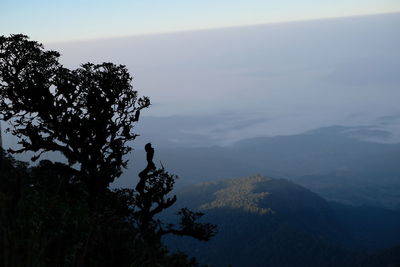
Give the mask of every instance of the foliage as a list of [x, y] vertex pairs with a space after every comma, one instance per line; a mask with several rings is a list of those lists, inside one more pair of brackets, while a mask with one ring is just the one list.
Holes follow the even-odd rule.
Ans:
[[208, 241], [211, 237], [215, 235], [216, 230], [216, 226], [208, 223], [201, 223], [196, 221], [204, 214], [197, 212], [193, 212], [185, 208], [180, 210], [177, 215], [181, 216], [180, 217], [179, 229], [171, 224], [164, 226], [160, 220], [156, 220], [155, 216], [172, 206], [176, 201], [176, 196], [171, 197], [167, 197], [172, 190], [177, 177], [165, 171], [163, 167], [157, 170], [153, 161], [154, 151], [149, 142], [145, 147], [147, 154], [147, 166], [139, 175], [140, 179], [136, 187], [137, 194], [132, 194], [133, 198], [132, 207], [137, 210], [134, 213], [136, 217], [137, 226], [141, 233], [150, 234], [150, 238], [154, 238], [159, 242], [161, 237], [166, 234], [172, 234], [182, 236], [190, 236], [199, 240]]
[[0, 256], [1, 266], [158, 266], [197, 266], [194, 259], [188, 259], [186, 255], [180, 253], [170, 255], [166, 247], [156, 240], [147, 238], [135, 226], [135, 218], [132, 214], [130, 203], [131, 198], [119, 190], [113, 191], [107, 190], [105, 195], [96, 197], [96, 207], [89, 205], [84, 196], [88, 194], [79, 183], [74, 180], [65, 170], [68, 166], [58, 163], [52, 163], [48, 161], [41, 161], [37, 167], [29, 168], [24, 164], [14, 160], [6, 154], [1, 162], [2, 171], [0, 175], [2, 186], [0, 192], [1, 213], [0, 217], [1, 227], [0, 238], [3, 245]]
[[78, 172], [84, 182], [95, 192], [104, 189], [117, 177], [121, 174], [121, 168], [127, 166], [122, 157], [132, 149], [126, 143], [134, 139], [138, 135], [132, 132], [134, 124], [138, 121], [141, 110], [150, 106], [148, 97], [138, 98], [137, 91], [133, 90], [131, 83], [132, 79], [125, 66], [111, 63], [94, 64], [88, 63], [75, 70], [70, 70], [62, 66], [58, 61], [60, 54], [54, 51], [45, 51], [42, 45], [34, 41], [30, 41], [27, 36], [19, 34], [8, 37], [0, 36], [0, 119], [8, 121], [11, 126], [9, 130], [22, 140], [18, 143], [23, 147], [15, 152], [33, 151], [38, 153], [32, 158], [36, 161], [43, 152], [52, 151], [59, 151], [66, 157], [71, 165], [79, 163], [80, 168]]
[[54, 51], [45, 51], [40, 43], [29, 40], [26, 35], [0, 36], [0, 118], [9, 122], [9, 131], [20, 139], [21, 148], [10, 153], [37, 152], [31, 160], [36, 161], [45, 151], [59, 151], [68, 159], [68, 165], [42, 159], [35, 168], [15, 160], [0, 149], [0, 208], [0, 237], [2, 246], [0, 261], [4, 266], [197, 266], [196, 261], [181, 253], [170, 254], [159, 238], [167, 233], [189, 236], [202, 240], [209, 240], [215, 233], [215, 225], [196, 222], [202, 215], [185, 209], [180, 212], [181, 223], [178, 227], [159, 221], [155, 216], [175, 203], [176, 197], [166, 197], [172, 190], [176, 177], [162, 169], [157, 169], [152, 160], [155, 151], [150, 144], [146, 145], [148, 165], [139, 175], [140, 179], [136, 189], [126, 189], [109, 190], [108, 185], [120, 175], [127, 162], [122, 157], [132, 149], [127, 144], [138, 136], [132, 130], [140, 115], [140, 111], [151, 104], [147, 97], [139, 98], [131, 85], [132, 79], [125, 66], [110, 63], [96, 64], [87, 63], [75, 70], [64, 68], [58, 61], [60, 54]]

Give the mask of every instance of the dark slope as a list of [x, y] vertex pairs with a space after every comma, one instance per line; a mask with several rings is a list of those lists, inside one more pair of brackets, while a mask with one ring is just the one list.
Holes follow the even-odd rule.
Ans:
[[188, 187], [178, 193], [178, 201], [177, 206], [182, 207], [186, 206], [199, 209], [206, 213], [204, 220], [216, 223], [219, 227], [219, 233], [214, 239], [206, 243], [185, 239], [167, 238], [167, 243], [173, 248], [182, 250], [203, 260], [203, 263], [211, 263], [215, 266], [224, 266], [231, 264], [238, 266], [353, 266], [362, 262], [368, 255], [361, 252], [350, 252], [356, 250], [382, 248], [394, 245], [400, 238], [400, 232], [396, 230], [400, 222], [400, 213], [378, 209], [372, 210], [366, 207], [358, 208], [328, 202], [305, 188], [283, 179], [275, 179], [255, 176], [207, 183], [200, 185]]

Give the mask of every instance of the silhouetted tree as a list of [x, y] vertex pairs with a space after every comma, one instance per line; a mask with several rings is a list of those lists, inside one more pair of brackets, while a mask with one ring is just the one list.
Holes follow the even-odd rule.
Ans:
[[53, 163], [47, 160], [41, 161], [37, 166], [28, 168], [26, 164], [15, 160], [6, 153], [0, 159], [0, 248], [0, 266], [8, 267], [21, 266], [149, 266], [197, 266], [195, 261], [180, 253], [171, 254], [155, 236], [149, 232], [142, 232], [136, 227], [137, 221], [132, 205], [135, 199], [135, 191], [126, 189], [112, 190], [106, 190], [97, 199], [100, 208], [93, 209], [86, 200], [85, 196], [86, 192], [79, 182], [75, 181], [69, 167], [61, 163]]
[[34, 41], [30, 41], [26, 35], [17, 34], [9, 37], [0, 36], [0, 118], [9, 122], [11, 133], [22, 139], [19, 143], [23, 148], [12, 152], [18, 152], [33, 151], [38, 153], [31, 160], [37, 160], [43, 152], [52, 151], [59, 151], [67, 158], [71, 166], [76, 163], [80, 164], [77, 173], [92, 191], [104, 190], [116, 177], [121, 175], [121, 168], [127, 166], [122, 157], [132, 149], [126, 143], [135, 139], [137, 135], [132, 132], [134, 124], [138, 121], [141, 110], [149, 106], [151, 101], [146, 97], [139, 98], [137, 92], [133, 89], [131, 84], [132, 78], [125, 66], [110, 63], [94, 64], [88, 63], [75, 70], [64, 68], [58, 61], [60, 54], [55, 51], [45, 51], [42, 45]]
[[136, 187], [136, 193], [134, 197], [133, 206], [135, 209], [136, 222], [139, 228], [142, 233], [148, 233], [154, 236], [158, 241], [164, 234], [173, 234], [183, 236], [190, 236], [200, 240], [207, 241], [216, 234], [216, 226], [208, 223], [201, 223], [196, 221], [204, 215], [199, 212], [192, 212], [186, 208], [179, 210], [180, 222], [179, 227], [170, 224], [164, 227], [161, 221], [155, 219], [155, 216], [173, 205], [176, 201], [176, 194], [169, 198], [168, 196], [173, 189], [173, 186], [177, 177], [165, 171], [164, 167], [157, 169], [153, 161], [154, 151], [149, 142], [145, 147], [146, 153], [147, 165], [145, 169], [139, 173], [139, 181]]
[[153, 161], [154, 151], [150, 144], [146, 145], [148, 166], [140, 173], [136, 189], [109, 189], [108, 185], [120, 175], [127, 162], [122, 157], [132, 149], [126, 144], [137, 136], [132, 130], [140, 115], [140, 111], [151, 104], [147, 97], [139, 98], [131, 85], [132, 78], [124, 66], [109, 63], [95, 64], [88, 63], [75, 70], [66, 69], [58, 62], [59, 52], [45, 51], [40, 43], [29, 40], [26, 35], [0, 36], [0, 118], [8, 122], [11, 133], [20, 139], [21, 149], [9, 151], [15, 153], [35, 151], [34, 162], [45, 151], [59, 151], [68, 159], [69, 165], [43, 160], [35, 167], [16, 161], [0, 148], [0, 242], [6, 247], [0, 251], [0, 262], [6, 266], [197, 266], [195, 261], [180, 253], [171, 255], [160, 240], [162, 235], [171, 234], [191, 236], [201, 240], [207, 240], [215, 234], [216, 226], [196, 221], [203, 215], [183, 209], [178, 213], [181, 217], [179, 226], [165, 225], [154, 217], [175, 203], [176, 196], [170, 197], [176, 177], [162, 169], [157, 169]]

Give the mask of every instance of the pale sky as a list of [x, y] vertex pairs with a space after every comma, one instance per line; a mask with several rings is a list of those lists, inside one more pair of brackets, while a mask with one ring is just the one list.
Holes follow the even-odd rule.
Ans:
[[[100, 63], [106, 61], [125, 65], [134, 77], [133, 86], [139, 93], [150, 97], [153, 105], [141, 115], [162, 118], [154, 123], [147, 123], [142, 136], [148, 141], [170, 138], [179, 142], [195, 142], [209, 145], [233, 142], [245, 138], [298, 133], [324, 126], [339, 125], [380, 125], [380, 118], [390, 116], [400, 117], [400, 108], [398, 102], [400, 98], [400, 77], [398, 73], [400, 66], [400, 14], [363, 16], [221, 29], [98, 40], [47, 44], [46, 48], [62, 52], [61, 62], [65, 67], [74, 68], [85, 62]], [[389, 125], [400, 125], [397, 120]], [[391, 132], [400, 133], [398, 128]], [[386, 123], [383, 129], [388, 130]], [[140, 124], [146, 123], [145, 118]]]
[[29, 35], [32, 39], [44, 42], [79, 40], [171, 32], [258, 24], [337, 17], [385, 13], [400, 12], [400, 0], [394, 0], [283, 0], [277, 1], [265, 0], [142, 0], [6, 0], [0, 0], [0, 34], [23, 33]]

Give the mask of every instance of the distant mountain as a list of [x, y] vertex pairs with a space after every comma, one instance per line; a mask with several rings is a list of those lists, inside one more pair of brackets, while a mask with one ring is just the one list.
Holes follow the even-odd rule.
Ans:
[[379, 207], [384, 207], [400, 211], [400, 175], [388, 175], [382, 172], [382, 174], [374, 173], [366, 173], [346, 171], [334, 171], [329, 173], [317, 175], [307, 175], [300, 177], [295, 180], [296, 182], [313, 191], [318, 193], [325, 198], [334, 201], [350, 205], [365, 205]]
[[[352, 127], [342, 126], [330, 126], [295, 135], [253, 138], [240, 141], [229, 146], [195, 147], [157, 147], [155, 142], [156, 152], [155, 157], [157, 162], [161, 161], [167, 170], [180, 176], [177, 187], [213, 180], [257, 174], [289, 179], [298, 183], [327, 199], [345, 204], [374, 206], [400, 210], [400, 144], [380, 143], [371, 140], [384, 136], [389, 133], [378, 130], [371, 126]], [[121, 178], [116, 181], [114, 186], [122, 186], [133, 187], [137, 180], [137, 174], [146, 166], [144, 150], [138, 149], [130, 157], [129, 166]], [[65, 161], [62, 156], [56, 153], [47, 154], [48, 159]], [[17, 158], [21, 160], [29, 160], [31, 153], [27, 153]]]
[[[169, 246], [175, 249], [184, 251], [213, 266], [268, 266], [356, 266], [365, 262], [368, 257], [383, 258], [372, 253], [359, 252], [365, 250], [381, 249], [399, 244], [400, 236], [400, 213], [382, 209], [363, 207], [358, 208], [329, 202], [303, 187], [284, 179], [276, 179], [259, 176], [251, 176], [242, 178], [217, 181], [187, 187], [178, 192], [178, 200], [177, 207], [189, 207], [200, 210], [206, 213], [204, 220], [217, 224], [219, 228], [219, 233], [214, 239], [206, 243], [187, 239], [169, 237], [165, 240]], [[385, 261], [391, 261], [391, 256]], [[380, 266], [378, 265], [363, 265], [367, 266]]]
[[[258, 174], [290, 179], [306, 187], [328, 199], [347, 204], [378, 206], [396, 209], [400, 207], [400, 144], [391, 144], [379, 143], [370, 141], [373, 137], [385, 135], [380, 131], [375, 130], [371, 127], [357, 127], [331, 126], [295, 135], [253, 138], [240, 141], [230, 146], [224, 147], [215, 146], [211, 147], [187, 148], [182, 147], [170, 148], [166, 147], [156, 150], [156, 156], [170, 172], [177, 173], [181, 178], [177, 185], [191, 184], [218, 179]], [[139, 150], [131, 161], [137, 168], [130, 168], [117, 185], [132, 185], [135, 181], [134, 176], [145, 166], [144, 153]]]

